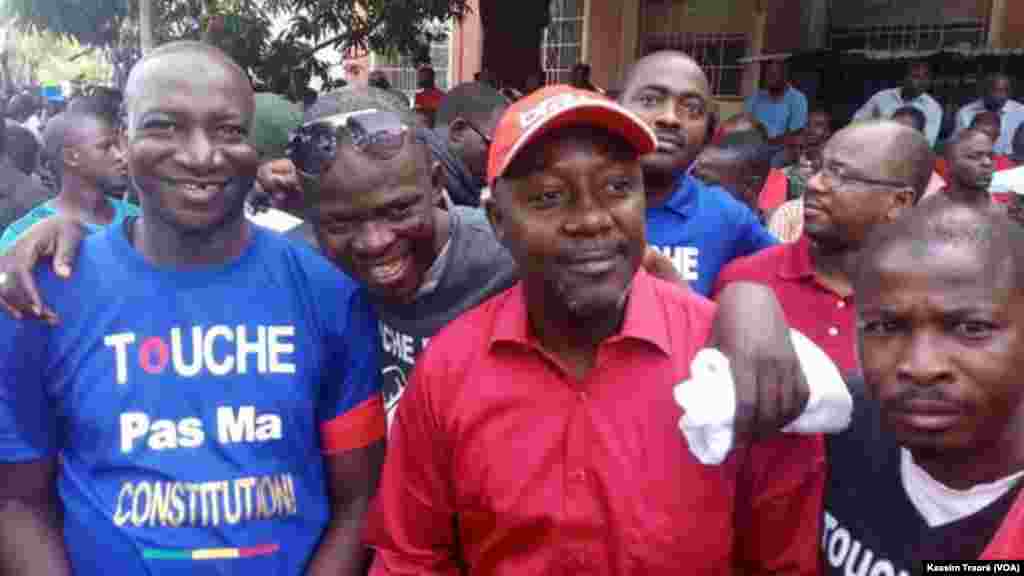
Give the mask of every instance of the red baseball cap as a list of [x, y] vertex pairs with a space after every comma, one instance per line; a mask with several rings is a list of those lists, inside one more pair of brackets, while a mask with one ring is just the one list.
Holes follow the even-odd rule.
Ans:
[[487, 170], [487, 181], [492, 187], [496, 179], [504, 173], [517, 155], [528, 145], [552, 130], [569, 126], [591, 126], [604, 129], [622, 137], [633, 146], [640, 156], [655, 151], [657, 141], [655, 135], [643, 120], [612, 100], [600, 94], [566, 85], [553, 85], [538, 90], [511, 105], [498, 122], [490, 148]]

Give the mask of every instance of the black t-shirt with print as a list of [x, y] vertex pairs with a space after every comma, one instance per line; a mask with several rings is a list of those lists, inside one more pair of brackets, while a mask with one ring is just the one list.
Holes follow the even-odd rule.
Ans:
[[919, 575], [923, 560], [968, 560], [978, 558], [997, 531], [1019, 492], [1021, 483], [981, 511], [955, 522], [933, 528], [929, 526], [906, 494], [900, 472], [901, 448], [881, 427], [881, 417], [877, 403], [865, 398], [863, 381], [857, 378], [847, 381], [854, 399], [854, 411], [850, 428], [840, 434], [829, 436], [827, 442], [829, 474], [825, 497], [825, 516], [822, 541], [825, 571], [829, 576], [862, 575]]

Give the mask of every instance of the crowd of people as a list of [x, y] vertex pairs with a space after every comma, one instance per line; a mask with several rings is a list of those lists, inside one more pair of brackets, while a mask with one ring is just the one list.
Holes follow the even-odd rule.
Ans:
[[[232, 59], [207, 43], [181, 42], [158, 46], [134, 67], [123, 90], [82, 95], [35, 128], [12, 116], [1, 145], [0, 245], [0, 510], [0, 574], [523, 574], [918, 574], [925, 562], [1024, 558], [1024, 390], [1014, 383], [1024, 369], [1024, 229], [1020, 228], [1024, 133], [1008, 76], [992, 76], [981, 99], [960, 111], [955, 134], [935, 153], [940, 110], [928, 93], [928, 66], [912, 62], [904, 86], [874, 95], [847, 126], [836, 126], [827, 104], [812, 103], [788, 81], [784, 61], [766, 63], [764, 85], [736, 116], [720, 119], [705, 71], [683, 52], [657, 51], [632, 64], [619, 89], [605, 94], [578, 65], [571, 84], [502, 91], [485, 77], [441, 91], [429, 66], [420, 70], [414, 99], [392, 88], [383, 73], [300, 106], [259, 94]], [[725, 408], [716, 425], [722, 458], [708, 458], [692, 425], [717, 403]], [[20, 126], [37, 148], [27, 161], [15, 134]], [[694, 407], [681, 397], [723, 399]]]

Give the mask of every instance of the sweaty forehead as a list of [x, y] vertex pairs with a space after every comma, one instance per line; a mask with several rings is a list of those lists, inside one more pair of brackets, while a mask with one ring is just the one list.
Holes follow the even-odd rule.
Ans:
[[865, 263], [863, 292], [857, 288], [865, 300], [901, 298], [904, 288], [918, 287], [908, 295], [913, 298], [923, 286], [927, 293], [938, 295], [952, 307], [986, 307], [1004, 300], [1013, 289], [1014, 279], [1013, 266], [1008, 255], [999, 250], [994, 250], [985, 242], [926, 242], [905, 238], [869, 255]]
[[129, 112], [134, 115], [153, 109], [170, 109], [167, 111], [235, 113], [242, 114], [248, 122], [253, 115], [254, 97], [250, 82], [236, 67], [220, 58], [199, 50], [191, 50], [161, 55], [140, 63], [141, 68], [133, 72], [126, 90], [126, 102]]

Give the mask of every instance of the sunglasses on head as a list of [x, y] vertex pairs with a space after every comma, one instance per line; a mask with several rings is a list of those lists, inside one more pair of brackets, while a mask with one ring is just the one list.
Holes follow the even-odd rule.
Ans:
[[307, 176], [320, 176], [334, 162], [340, 140], [345, 137], [358, 152], [380, 159], [390, 159], [399, 153], [403, 147], [409, 128], [398, 115], [392, 112], [370, 109], [360, 111], [338, 114], [314, 120], [290, 132], [286, 154], [299, 172]]

